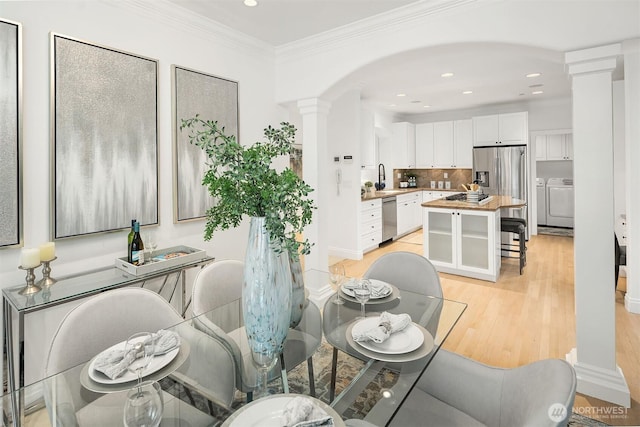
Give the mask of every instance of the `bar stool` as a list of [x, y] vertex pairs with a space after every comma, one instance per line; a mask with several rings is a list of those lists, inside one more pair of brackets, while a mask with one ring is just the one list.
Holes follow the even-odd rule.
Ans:
[[[523, 268], [526, 264], [526, 235], [525, 233], [527, 224], [525, 219], [513, 217], [501, 217], [501, 231], [506, 232], [513, 233], [518, 235], [519, 243], [517, 246], [510, 244], [502, 244], [502, 251], [515, 252], [519, 254], [519, 261], [520, 275], [522, 275]], [[513, 248], [517, 247], [517, 249]]]

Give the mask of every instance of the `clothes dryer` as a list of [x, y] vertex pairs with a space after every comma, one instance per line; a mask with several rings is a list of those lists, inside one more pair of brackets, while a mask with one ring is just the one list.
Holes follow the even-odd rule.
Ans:
[[546, 183], [547, 197], [547, 226], [553, 226], [573, 228], [574, 224], [574, 195], [573, 180], [569, 178], [549, 178]]

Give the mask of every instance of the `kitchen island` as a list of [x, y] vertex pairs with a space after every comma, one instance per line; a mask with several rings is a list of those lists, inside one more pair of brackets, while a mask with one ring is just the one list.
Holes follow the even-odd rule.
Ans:
[[526, 201], [506, 196], [493, 195], [481, 203], [440, 199], [422, 203], [423, 211], [423, 232], [424, 254], [432, 263], [438, 271], [495, 282], [499, 279], [501, 263], [500, 214], [501, 209], [522, 207], [526, 205]]

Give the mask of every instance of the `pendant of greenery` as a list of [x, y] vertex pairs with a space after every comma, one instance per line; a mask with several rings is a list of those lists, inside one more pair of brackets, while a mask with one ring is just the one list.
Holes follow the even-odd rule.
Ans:
[[288, 167], [280, 172], [270, 167], [274, 158], [292, 153], [296, 128], [287, 122], [281, 123], [280, 128], [267, 127], [264, 131], [265, 140], [246, 147], [239, 144], [234, 135], [226, 135], [224, 127], [219, 127], [217, 121], [203, 120], [197, 115], [193, 118], [182, 121], [180, 130], [189, 129], [188, 141], [204, 150], [208, 158], [208, 168], [202, 182], [216, 202], [206, 213], [207, 220], [204, 237], [208, 242], [215, 230], [224, 230], [238, 226], [244, 215], [251, 217], [264, 217], [273, 247], [276, 252], [288, 251], [294, 259], [298, 259], [299, 254], [309, 254], [311, 245], [307, 238], [302, 242], [296, 241], [296, 234], [301, 233], [306, 225], [310, 224], [315, 206], [308, 196], [313, 190]]

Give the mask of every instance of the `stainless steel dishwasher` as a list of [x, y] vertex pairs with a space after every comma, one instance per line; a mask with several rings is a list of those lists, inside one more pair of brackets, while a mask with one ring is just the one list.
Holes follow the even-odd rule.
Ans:
[[383, 242], [396, 237], [397, 233], [397, 205], [395, 195], [390, 197], [386, 197], [382, 199], [382, 223], [383, 221], [382, 240]]

